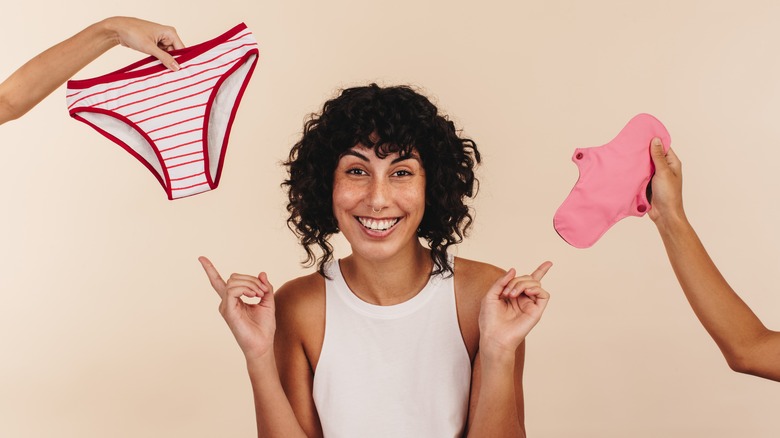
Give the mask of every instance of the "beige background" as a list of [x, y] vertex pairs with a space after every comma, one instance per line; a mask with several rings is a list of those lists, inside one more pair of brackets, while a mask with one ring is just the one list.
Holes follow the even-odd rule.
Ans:
[[[254, 31], [263, 54], [236, 120], [219, 190], [171, 203], [148, 171], [121, 148], [67, 116], [62, 88], [22, 119], [2, 126], [0, 261], [0, 437], [181, 437], [252, 436], [254, 429], [252, 399], [241, 353], [217, 311], [217, 302], [195, 258], [207, 254], [224, 273], [268, 271], [275, 286], [305, 272], [298, 264], [303, 254], [285, 225], [282, 160], [299, 133], [306, 114], [317, 109], [338, 87], [374, 82], [418, 84], [477, 142], [484, 155], [476, 227], [457, 255], [529, 271], [546, 258], [556, 263], [544, 284], [554, 297], [540, 325], [530, 334], [525, 381], [527, 430], [533, 437], [776, 437], [779, 429], [779, 384], [731, 372], [689, 308], [673, 276], [653, 224], [646, 217], [622, 220], [590, 250], [577, 250], [563, 242], [552, 229], [552, 216], [578, 178], [571, 156], [574, 147], [598, 146], [610, 140], [634, 114], [649, 111], [665, 123], [685, 166], [687, 213], [727, 278], [769, 327], [780, 328], [780, 296], [775, 279], [780, 270], [776, 168], [780, 159], [780, 3], [773, 1], [719, 2], [695, 1], [414, 1], [372, 2], [341, 0], [296, 2], [103, 0], [47, 1], [3, 4], [1, 78], [35, 54], [93, 22], [110, 15], [133, 15], [176, 26], [188, 45], [211, 39], [243, 20]], [[138, 54], [118, 47], [82, 71], [79, 79], [106, 73], [138, 59]]]

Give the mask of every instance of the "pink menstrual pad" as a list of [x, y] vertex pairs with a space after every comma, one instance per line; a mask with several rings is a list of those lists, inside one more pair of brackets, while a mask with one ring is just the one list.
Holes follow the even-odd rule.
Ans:
[[670, 134], [659, 120], [648, 114], [640, 114], [631, 119], [613, 140], [603, 146], [576, 149], [572, 159], [579, 169], [579, 179], [566, 199], [556, 212], [553, 221], [555, 230], [568, 243], [577, 248], [589, 248], [610, 228], [621, 219], [630, 216], [642, 217], [651, 207], [646, 195], [647, 187], [655, 171], [650, 154], [650, 146], [652, 138], [659, 137], [662, 141], [666, 152], [671, 145]]

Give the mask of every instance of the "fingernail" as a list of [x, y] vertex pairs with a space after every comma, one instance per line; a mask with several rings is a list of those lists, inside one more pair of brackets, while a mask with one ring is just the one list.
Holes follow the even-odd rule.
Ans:
[[171, 69], [174, 71], [176, 71], [180, 70], [180, 67], [178, 63], [174, 61], [171, 65]]
[[653, 137], [652, 144], [654, 146], [663, 146], [662, 142], [660, 138], [655, 137], [654, 139]]

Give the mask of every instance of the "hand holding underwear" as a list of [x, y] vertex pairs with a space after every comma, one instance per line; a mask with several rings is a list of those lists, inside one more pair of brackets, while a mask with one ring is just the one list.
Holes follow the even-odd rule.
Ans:
[[30, 60], [0, 84], [0, 124], [21, 117], [69, 78], [109, 49], [118, 44], [155, 56], [169, 69], [175, 71], [179, 69], [178, 64], [167, 51], [185, 48], [174, 28], [130, 17], [111, 17], [89, 26], [70, 38], [55, 45]]
[[541, 280], [553, 264], [548, 261], [539, 266], [531, 275], [527, 275], [515, 277], [516, 271], [512, 268], [501, 278], [494, 283], [483, 299], [479, 316], [480, 340], [480, 349], [490, 348], [499, 351], [513, 353], [540, 319], [549, 299], [550, 295], [541, 286]]
[[157, 57], [169, 70], [175, 71], [180, 68], [172, 56], [166, 52], [185, 47], [174, 28], [131, 17], [113, 17], [106, 20], [106, 25], [111, 31], [116, 33], [116, 37], [120, 45]]
[[[266, 273], [260, 273], [257, 277], [233, 273], [226, 283], [211, 262], [205, 257], [200, 257], [199, 260], [208, 277], [211, 284], [222, 300], [219, 309], [247, 359], [255, 359], [273, 352], [273, 344], [276, 325], [273, 287], [268, 280]], [[261, 299], [256, 303], [246, 303], [241, 297]]]
[[651, 208], [648, 213], [650, 218], [659, 225], [659, 220], [672, 219], [680, 219], [685, 217], [682, 196], [682, 175], [681, 162], [671, 148], [665, 155], [663, 146], [659, 138], [654, 138], [651, 144], [651, 155], [655, 168], [655, 174], [652, 180], [652, 195]]

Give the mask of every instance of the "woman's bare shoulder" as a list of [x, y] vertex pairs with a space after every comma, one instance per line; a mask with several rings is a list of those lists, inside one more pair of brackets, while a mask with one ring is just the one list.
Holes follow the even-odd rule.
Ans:
[[316, 272], [311, 274], [294, 279], [284, 284], [275, 294], [277, 330], [276, 334], [277, 354], [284, 356], [286, 351], [295, 351], [298, 345], [302, 347], [310, 366], [314, 369], [318, 362], [324, 336], [325, 322], [325, 283], [324, 278]]
[[325, 286], [324, 279], [319, 272], [313, 272], [313, 273], [290, 280], [281, 286], [275, 294], [276, 297], [290, 297], [290, 299], [299, 299], [304, 298], [309, 295], [317, 294], [323, 292]]
[[281, 286], [274, 294], [277, 312], [277, 320], [285, 320], [299, 324], [304, 324], [324, 318], [325, 300], [325, 285], [324, 278], [317, 272], [293, 279]]
[[504, 274], [504, 270], [489, 264], [477, 261], [460, 258], [456, 258], [454, 265], [454, 283], [459, 322], [464, 342], [472, 360], [475, 358], [479, 337], [478, 318], [482, 300], [489, 289], [495, 282], [499, 278]]
[[455, 259], [454, 270], [454, 278], [456, 285], [456, 289], [459, 289], [467, 295], [480, 299], [497, 280], [507, 272], [503, 269], [487, 263], [458, 257]]

